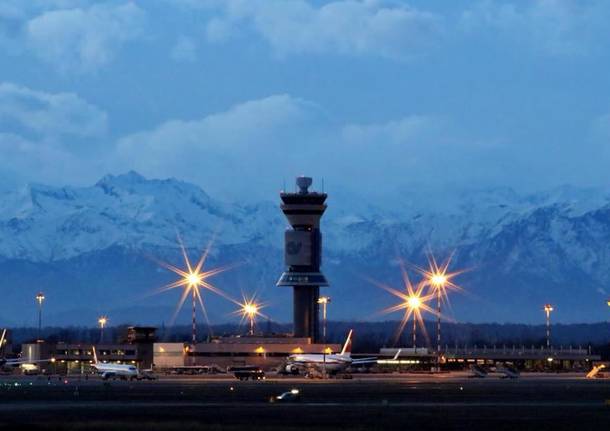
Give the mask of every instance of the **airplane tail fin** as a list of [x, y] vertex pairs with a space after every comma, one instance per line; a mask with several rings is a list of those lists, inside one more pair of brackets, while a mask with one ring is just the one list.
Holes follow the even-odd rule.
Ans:
[[402, 350], [403, 349], [398, 349], [398, 350], [392, 360], [398, 360], [399, 357]]
[[349, 354], [351, 351], [352, 338], [353, 330], [350, 329], [345, 343], [340, 354], [343, 355], [347, 353]]
[[0, 338], [0, 353], [3, 349], [3, 347], [6, 334], [6, 329], [4, 329]]
[[94, 364], [98, 365], [98, 360], [96, 350], [94, 345], [92, 348], [93, 352]]

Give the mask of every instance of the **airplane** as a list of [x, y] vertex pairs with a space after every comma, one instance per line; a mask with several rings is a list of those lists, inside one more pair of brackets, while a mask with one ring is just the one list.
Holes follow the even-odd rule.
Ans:
[[497, 366], [495, 371], [502, 374], [501, 378], [505, 378], [516, 379], [520, 377], [520, 372], [515, 368], [508, 366]]
[[134, 365], [125, 364], [103, 363], [98, 361], [97, 355], [95, 347], [93, 347], [93, 351], [94, 361], [91, 365], [97, 372], [97, 373], [101, 375], [103, 380], [106, 380], [112, 377], [118, 377], [122, 379], [128, 379], [132, 380], [140, 377], [138, 370]]
[[[45, 360], [26, 360], [19, 358], [11, 359], [13, 358], [7, 358], [3, 356], [0, 359], [0, 370], [5, 368], [18, 366], [42, 362], [53, 362], [53, 359]], [[0, 338], [0, 353], [5, 341], [7, 329], [4, 329]]]
[[488, 371], [484, 368], [478, 365], [473, 365], [469, 368], [473, 374], [468, 377], [475, 378], [484, 378], [488, 376]]
[[294, 373], [301, 369], [309, 369], [313, 368], [317, 370], [324, 370], [328, 373], [333, 374], [346, 370], [349, 366], [372, 364], [377, 363], [377, 358], [361, 358], [355, 359], [351, 357], [351, 345], [353, 330], [350, 330], [342, 350], [339, 354], [323, 354], [319, 353], [311, 354], [293, 354], [288, 357], [285, 369], [287, 373]]

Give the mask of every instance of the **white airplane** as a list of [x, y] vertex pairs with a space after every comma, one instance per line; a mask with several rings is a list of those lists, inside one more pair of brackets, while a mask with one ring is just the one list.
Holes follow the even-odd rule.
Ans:
[[495, 371], [502, 374], [501, 378], [503, 378], [516, 379], [520, 377], [520, 373], [516, 368], [508, 366], [497, 366]]
[[289, 356], [287, 360], [286, 372], [294, 372], [300, 369], [307, 369], [314, 368], [318, 370], [326, 370], [327, 373], [335, 373], [344, 370], [353, 365], [359, 365], [372, 364], [377, 362], [377, 358], [359, 358], [355, 359], [351, 357], [351, 343], [353, 330], [350, 330], [342, 350], [339, 354], [323, 354], [319, 353], [311, 354], [294, 354]]
[[124, 379], [132, 379], [139, 378], [139, 373], [137, 368], [133, 365], [125, 364], [105, 363], [99, 362], [97, 356], [95, 347], [93, 347], [94, 362], [91, 365], [102, 377], [105, 381], [106, 380], [112, 377], [118, 377]]
[[488, 376], [489, 372], [484, 368], [478, 365], [473, 364], [470, 368], [470, 369], [473, 374], [468, 377], [477, 378], [484, 378]]
[[[8, 359], [4, 357], [0, 357], [0, 369], [7, 367], [11, 367], [42, 362], [51, 362], [54, 360], [26, 360], [19, 358], [12, 359]], [[0, 351], [1, 353], [5, 341], [6, 335], [6, 329], [4, 329], [0, 338]]]

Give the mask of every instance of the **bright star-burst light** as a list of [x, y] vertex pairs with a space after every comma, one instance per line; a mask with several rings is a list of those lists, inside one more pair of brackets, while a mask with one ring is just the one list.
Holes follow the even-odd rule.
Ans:
[[160, 288], [156, 293], [160, 293], [170, 290], [182, 288], [183, 291], [171, 320], [172, 325], [175, 320], [179, 312], [190, 295], [194, 296], [201, 308], [207, 324], [209, 324], [206, 308], [203, 301], [201, 289], [208, 290], [236, 304], [240, 304], [224, 292], [213, 285], [209, 279], [214, 276], [226, 271], [232, 266], [226, 266], [203, 270], [212, 245], [211, 241], [203, 252], [198, 261], [193, 265], [189, 258], [182, 240], [178, 236], [178, 240], [186, 269], [182, 269], [169, 263], [157, 260], [158, 264], [180, 276], [179, 279]]
[[250, 335], [253, 335], [253, 332], [257, 317], [259, 316], [265, 318], [269, 317], [261, 312], [261, 309], [265, 308], [267, 304], [256, 302], [256, 295], [249, 298], [242, 294], [243, 302], [237, 302], [239, 308], [233, 314], [241, 315], [240, 326], [245, 320], [249, 320], [250, 330]]
[[393, 344], [397, 344], [407, 324], [411, 317], [415, 320], [417, 325], [421, 328], [427, 339], [427, 335], [422, 315], [422, 310], [436, 316], [437, 312], [426, 304], [434, 297], [432, 293], [424, 294], [424, 290], [427, 284], [425, 282], [421, 282], [414, 286], [411, 282], [403, 263], [401, 261], [401, 266], [403, 289], [398, 290], [385, 284], [370, 280], [374, 284], [399, 298], [400, 302], [381, 311], [384, 315], [404, 310], [402, 319], [396, 331]]
[[423, 282], [429, 286], [433, 294], [441, 297], [442, 302], [449, 304], [448, 291], [454, 291], [463, 292], [464, 290], [453, 281], [455, 277], [467, 271], [466, 269], [457, 270], [449, 273], [449, 268], [453, 258], [453, 253], [445, 260], [440, 265], [432, 254], [429, 254], [428, 259], [428, 268], [423, 268], [416, 265], [411, 265], [417, 272], [421, 274], [423, 278]]

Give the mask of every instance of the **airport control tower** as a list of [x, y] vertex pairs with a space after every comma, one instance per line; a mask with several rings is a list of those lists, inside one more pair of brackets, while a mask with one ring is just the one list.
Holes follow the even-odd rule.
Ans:
[[322, 238], [320, 230], [320, 220], [327, 206], [324, 202], [328, 194], [309, 191], [312, 181], [311, 177], [297, 177], [296, 183], [298, 190], [294, 193], [281, 192], [280, 196], [282, 201], [281, 208], [292, 228], [285, 231], [285, 260], [286, 270], [277, 282], [277, 286], [293, 286], [293, 301], [294, 337], [310, 337], [313, 343], [318, 341], [319, 324], [318, 309], [319, 287], [328, 285], [326, 278], [320, 271]]

